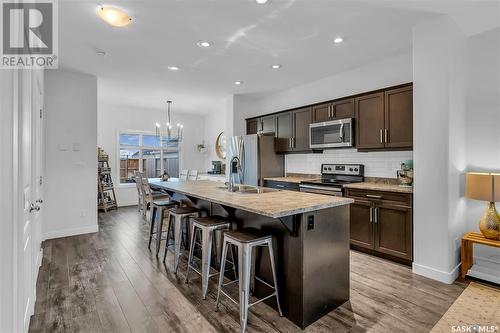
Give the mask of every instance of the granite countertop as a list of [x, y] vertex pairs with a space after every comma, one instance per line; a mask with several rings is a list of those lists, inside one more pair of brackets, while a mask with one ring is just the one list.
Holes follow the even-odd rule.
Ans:
[[154, 187], [159, 187], [174, 192], [183, 194], [219, 204], [274, 218], [278, 218], [308, 212], [350, 204], [354, 202], [354, 200], [347, 198], [292, 191], [282, 190], [272, 190], [269, 192], [257, 194], [251, 193], [229, 192], [216, 182], [199, 180], [197, 181], [177, 181], [157, 182], [150, 184]]
[[264, 180], [274, 181], [279, 182], [300, 183], [301, 181], [312, 180], [320, 179], [321, 175], [300, 174], [289, 174], [289, 175], [282, 177], [272, 177], [264, 178]]
[[393, 192], [411, 194], [413, 193], [413, 187], [402, 187], [396, 184], [379, 183], [373, 182], [363, 182], [359, 183], [355, 183], [344, 185], [344, 188], [358, 189], [365, 190], [373, 190], [380, 191]]

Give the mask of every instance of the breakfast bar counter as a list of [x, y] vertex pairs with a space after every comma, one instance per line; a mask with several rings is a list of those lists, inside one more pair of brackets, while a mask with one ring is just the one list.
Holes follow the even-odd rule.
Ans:
[[[229, 216], [233, 229], [253, 227], [273, 236], [275, 249], [280, 301], [284, 316], [303, 329], [345, 302], [349, 300], [350, 287], [349, 282], [349, 204], [354, 201], [348, 198], [336, 197], [267, 188], [246, 188], [237, 192], [229, 192], [222, 184], [209, 181], [168, 181], [164, 182], [152, 182], [150, 187], [170, 194], [176, 201], [181, 199], [182, 203], [207, 210], [209, 214]], [[272, 281], [272, 274], [266, 248], [261, 248], [256, 255], [255, 271], [257, 276], [268, 282]], [[256, 283], [254, 293], [259, 297], [269, 294], [269, 289], [265, 284]], [[271, 298], [264, 302], [276, 310], [276, 302]]]

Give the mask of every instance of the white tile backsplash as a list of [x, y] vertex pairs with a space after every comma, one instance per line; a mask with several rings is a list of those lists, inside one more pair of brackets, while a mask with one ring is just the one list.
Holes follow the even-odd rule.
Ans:
[[286, 155], [286, 173], [296, 173], [319, 174], [321, 171], [321, 164], [329, 163], [348, 164], [361, 164], [365, 165], [365, 176], [370, 177], [396, 178], [396, 172], [400, 167], [400, 163], [406, 160], [413, 159], [413, 151], [392, 151], [370, 152], [359, 152], [355, 149], [334, 149], [326, 150], [320, 154], [290, 154]]

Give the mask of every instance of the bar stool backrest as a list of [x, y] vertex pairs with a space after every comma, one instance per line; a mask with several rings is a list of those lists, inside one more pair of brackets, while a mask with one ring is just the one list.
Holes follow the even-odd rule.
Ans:
[[181, 170], [180, 177], [179, 175], [180, 180], [187, 180], [188, 178], [189, 170], [187, 169], [183, 169], [185, 170]]
[[198, 170], [189, 170], [187, 180], [194, 181], [192, 180], [197, 180], [198, 178]]

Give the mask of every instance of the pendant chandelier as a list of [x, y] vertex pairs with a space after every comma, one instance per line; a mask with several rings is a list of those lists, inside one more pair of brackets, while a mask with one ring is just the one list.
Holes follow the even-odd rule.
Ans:
[[170, 110], [172, 101], [168, 100], [167, 103], [167, 120], [165, 128], [163, 129], [160, 123], [156, 122], [156, 136], [159, 137], [161, 142], [165, 142], [180, 141], [182, 140], [183, 130], [183, 126], [181, 123], [177, 123], [174, 130], [171, 120], [171, 114]]

